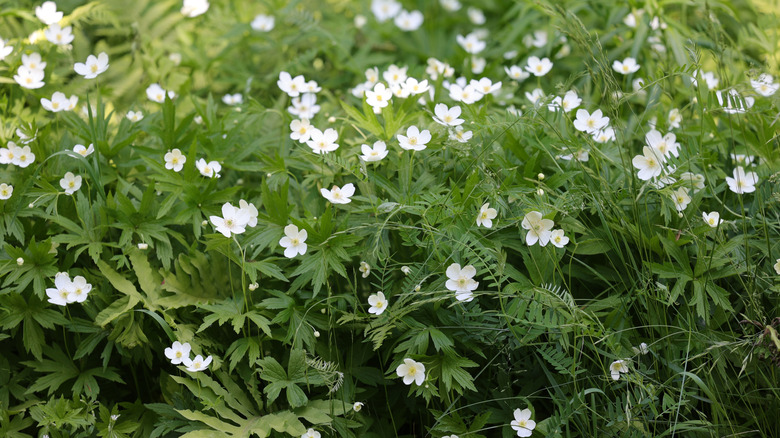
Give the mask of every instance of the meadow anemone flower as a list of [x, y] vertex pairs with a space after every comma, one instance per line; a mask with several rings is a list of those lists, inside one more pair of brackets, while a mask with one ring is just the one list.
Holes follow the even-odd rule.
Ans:
[[391, 90], [386, 87], [383, 83], [378, 83], [374, 85], [373, 90], [369, 90], [365, 91], [366, 103], [375, 109], [387, 107], [391, 99], [393, 94]]
[[52, 43], [56, 45], [67, 45], [71, 43], [74, 39], [74, 35], [72, 33], [72, 26], [68, 26], [62, 29], [59, 24], [51, 24], [44, 32], [47, 40]]
[[394, 17], [394, 22], [399, 29], [403, 31], [413, 31], [419, 29], [423, 23], [424, 19], [423, 13], [417, 10], [409, 11], [403, 10]]
[[323, 197], [324, 197], [329, 201], [334, 204], [346, 204], [351, 202], [350, 197], [354, 195], [355, 191], [355, 187], [351, 182], [341, 187], [334, 185], [332, 189], [330, 190], [323, 188], [320, 190]]
[[646, 144], [654, 150], [664, 160], [672, 155], [679, 158], [679, 153], [678, 148], [681, 146], [676, 141], [676, 136], [672, 133], [668, 133], [662, 137], [659, 131], [653, 129], [647, 133], [645, 137]]
[[70, 301], [68, 300], [73, 289], [73, 283], [66, 272], [60, 272], [55, 275], [55, 288], [47, 288], [46, 293], [49, 298], [47, 301], [55, 305], [66, 306]]
[[448, 279], [445, 283], [445, 286], [448, 290], [456, 292], [456, 298], [458, 301], [469, 302], [473, 300], [473, 291], [478, 287], [479, 283], [472, 278], [476, 275], [476, 270], [472, 265], [468, 265], [462, 268], [459, 263], [453, 263], [447, 268], [446, 273]]
[[250, 220], [250, 214], [248, 210], [236, 207], [229, 203], [225, 203], [222, 207], [222, 217], [216, 216], [210, 216], [209, 219], [214, 226], [216, 231], [229, 238], [234, 234], [241, 234], [245, 232]]
[[13, 191], [13, 186], [6, 183], [2, 183], [1, 185], [0, 183], [0, 200], [5, 200], [9, 199], [12, 195]]
[[11, 54], [13, 50], [13, 46], [10, 46], [6, 45], [5, 41], [0, 38], [0, 61], [3, 61], [7, 56]]
[[528, 62], [524, 69], [535, 76], [540, 77], [545, 75], [553, 68], [553, 64], [547, 57], [540, 59], [535, 56], [530, 56]]
[[67, 172], [64, 176], [59, 182], [61, 187], [65, 190], [65, 194], [71, 195], [81, 188], [82, 178], [83, 177], [74, 175], [72, 172]]
[[29, 54], [22, 54], [21, 58], [23, 66], [29, 69], [43, 72], [48, 63], [43, 62], [42, 58], [40, 54], [36, 52]]
[[208, 10], [210, 5], [207, 0], [184, 0], [183, 5], [181, 9], [181, 13], [187, 17], [193, 18], [203, 14]]
[[564, 230], [560, 229], [556, 229], [551, 231], [550, 238], [550, 242], [555, 246], [559, 248], [563, 248], [567, 244], [568, 244], [570, 239], [564, 234]]
[[685, 210], [691, 201], [691, 199], [688, 193], [688, 188], [682, 187], [672, 192], [672, 199], [675, 207], [679, 213]]
[[219, 162], [215, 161], [206, 162], [206, 159], [201, 158], [196, 161], [196, 168], [198, 169], [202, 176], [212, 178], [220, 178], [219, 172], [221, 171], [221, 165]]
[[473, 56], [470, 63], [471, 69], [472, 74], [482, 74], [484, 71], [487, 64], [487, 60], [482, 57]]
[[775, 271], [779, 276], [780, 274], [780, 259], [777, 259], [776, 264], [773, 266]]
[[88, 56], [85, 63], [78, 63], [74, 64], [74, 68], [75, 72], [87, 79], [95, 78], [99, 75], [107, 70], [109, 66], [109, 57], [105, 52], [101, 52], [97, 57], [93, 55]]
[[373, 162], [380, 161], [388, 155], [388, 152], [385, 141], [376, 141], [373, 145], [373, 147], [371, 147], [366, 144], [361, 145], [361, 150], [363, 154], [360, 157], [363, 161], [368, 162]]
[[615, 133], [613, 128], [609, 126], [605, 128], [598, 131], [592, 135], [593, 140], [598, 143], [605, 143], [609, 141], [614, 141], [616, 138]]
[[548, 41], [548, 35], [547, 31], [543, 30], [537, 30], [530, 34], [523, 36], [523, 42], [526, 47], [532, 47], [541, 48], [547, 45]]
[[186, 162], [186, 158], [178, 148], [174, 148], [173, 150], [169, 150], [164, 156], [165, 168], [177, 172], [181, 171], [183, 168], [183, 166]]
[[643, 155], [638, 155], [633, 158], [632, 163], [634, 167], [638, 169], [638, 178], [641, 180], [646, 181], [651, 179], [660, 175], [662, 171], [662, 159], [660, 153], [645, 145], [643, 148]]
[[471, 22], [476, 25], [483, 25], [486, 21], [485, 16], [482, 10], [474, 7], [469, 7], [467, 10], [467, 14]]
[[739, 166], [733, 170], [733, 177], [726, 177], [726, 181], [731, 191], [738, 194], [755, 192], [755, 186], [758, 182], [758, 175], [754, 172], [745, 172], [743, 167]]
[[359, 264], [359, 269], [358, 269], [362, 274], [362, 278], [366, 278], [370, 275], [371, 269], [370, 265], [366, 262], [362, 260]]
[[23, 65], [18, 68], [17, 73], [13, 78], [22, 87], [30, 89], [37, 89], [42, 87], [46, 84], [43, 81], [45, 75], [43, 70], [31, 70]]
[[384, 22], [394, 17], [400, 13], [402, 9], [402, 5], [395, 0], [372, 0], [371, 6], [371, 10], [378, 22]]
[[321, 434], [317, 431], [312, 428], [309, 428], [305, 433], [301, 435], [301, 438], [321, 438]]
[[477, 54], [483, 51], [486, 46], [486, 42], [480, 40], [476, 33], [473, 32], [465, 36], [461, 35], [456, 35], [456, 41], [467, 53], [472, 54]]
[[316, 104], [317, 99], [316, 94], [310, 93], [304, 93], [299, 96], [293, 97], [291, 100], [291, 106], [287, 108], [289, 113], [301, 119], [311, 119], [320, 111], [321, 107]]
[[670, 128], [676, 129], [680, 128], [680, 124], [683, 119], [682, 115], [679, 109], [675, 108], [670, 110], [667, 119]]
[[167, 95], [168, 98], [173, 99], [177, 96], [173, 91], [167, 91], [158, 84], [154, 83], [149, 86], [146, 90], [147, 97], [151, 100], [158, 103], [164, 103]]
[[558, 96], [553, 99], [552, 103], [548, 104], [548, 110], [553, 111], [557, 111], [562, 108], [566, 114], [567, 113], [580, 106], [582, 100], [574, 90], [570, 90], [562, 97]]
[[609, 117], [603, 116], [602, 112], [599, 108], [591, 114], [586, 109], [579, 109], [576, 113], [576, 119], [573, 123], [576, 130], [583, 132], [586, 132], [590, 134], [594, 134], [599, 130], [607, 126], [609, 122]]
[[170, 359], [173, 365], [177, 365], [183, 363], [185, 358], [189, 358], [191, 347], [189, 343], [181, 343], [178, 341], [174, 341], [171, 347], [165, 348], [164, 353], [167, 358]]
[[141, 121], [144, 117], [144, 115], [142, 111], [128, 111], [127, 115], [126, 113], [126, 118], [132, 122], [137, 122]]
[[486, 228], [492, 228], [492, 220], [497, 217], [497, 210], [489, 207], [489, 203], [484, 203], [481, 207], [476, 220], [477, 226], [483, 226]]
[[325, 154], [337, 150], [339, 146], [336, 142], [338, 139], [338, 135], [337, 131], [331, 128], [326, 129], [324, 132], [312, 127], [310, 137], [310, 139], [306, 142], [315, 154]]
[[34, 153], [32, 153], [30, 147], [28, 146], [19, 147], [11, 142], [8, 143], [9, 149], [9, 154], [12, 158], [10, 162], [12, 164], [20, 167], [25, 168], [34, 162], [36, 157]]
[[613, 62], [612, 69], [621, 74], [626, 75], [634, 73], [640, 69], [640, 66], [633, 57], [627, 57], [622, 62], [616, 60]]
[[212, 356], [209, 356], [204, 359], [201, 355], [198, 355], [192, 360], [187, 357], [183, 359], [182, 364], [186, 367], [187, 371], [194, 372], [198, 372], [206, 370], [212, 361]]
[[529, 247], [539, 242], [540, 246], [545, 246], [550, 240], [552, 236], [551, 230], [554, 225], [553, 221], [549, 219], [544, 219], [541, 213], [537, 211], [531, 211], [525, 215], [521, 223], [522, 228], [528, 230], [526, 237], [526, 242]]
[[241, 93], [238, 93], [234, 94], [227, 94], [223, 96], [222, 100], [226, 105], [233, 106], [239, 105], [243, 104], [243, 97]]
[[73, 109], [78, 101], [78, 97], [73, 95], [70, 99], [63, 92], [55, 92], [52, 96], [51, 100], [42, 97], [40, 101], [42, 106], [45, 110], [53, 112], [68, 111]]
[[508, 76], [512, 79], [519, 82], [524, 80], [528, 78], [530, 74], [517, 65], [514, 65], [510, 67], [503, 67]]
[[703, 219], [709, 226], [713, 228], [717, 228], [723, 221], [720, 217], [719, 212], [715, 211], [709, 212], [711, 213], [702, 212]]
[[274, 29], [275, 23], [275, 18], [272, 16], [262, 14], [258, 14], [253, 20], [250, 25], [253, 30], [263, 32], [268, 32]]
[[442, 7], [446, 10], [450, 12], [454, 12], [460, 10], [462, 6], [460, 2], [457, 0], [440, 0], [440, 3]]
[[496, 94], [501, 88], [502, 84], [500, 81], [495, 83], [494, 84], [490, 78], [483, 77], [478, 80], [471, 80], [469, 84], [471, 86], [478, 92], [484, 95], [491, 94]]
[[435, 105], [434, 110], [434, 115], [433, 120], [442, 125], [447, 126], [457, 126], [463, 124], [464, 120], [459, 118], [462, 111], [458, 105], [448, 108], [446, 104], [440, 103]]
[[368, 311], [371, 314], [381, 315], [386, 309], [388, 305], [388, 301], [382, 291], [380, 291], [375, 294], [369, 295], [368, 302], [370, 306], [371, 306]]
[[94, 145], [95, 144], [91, 144], [87, 147], [81, 144], [76, 144], [73, 149], [73, 151], [84, 157], [86, 157], [90, 155], [95, 152]]
[[400, 147], [405, 150], [421, 151], [425, 149], [427, 144], [431, 139], [432, 137], [428, 130], [421, 131], [415, 126], [410, 126], [406, 132], [406, 136], [399, 134], [397, 136]]
[[469, 141], [473, 136], [473, 132], [469, 130], [470, 131], [465, 131], [462, 126], [458, 126], [454, 128], [456, 129], [451, 130], [449, 134], [449, 139], [457, 141], [461, 143], [465, 143]]
[[359, 402], [355, 402], [353, 405], [353, 410], [354, 412], [358, 412], [363, 408], [364, 404], [365, 403]]
[[401, 86], [403, 94], [407, 95], [416, 95], [421, 94], [427, 92], [430, 88], [429, 84], [427, 80], [418, 81], [417, 79], [410, 77], [409, 76]]
[[719, 84], [719, 79], [711, 72], [703, 72], [699, 70], [695, 70], [692, 74], [691, 82], [694, 86], [698, 86], [698, 82], [696, 78], [698, 75], [704, 80], [707, 85], [707, 87], [711, 90], [715, 89]]
[[540, 88], [536, 88], [530, 92], [525, 92], [525, 97], [534, 105], [536, 105], [539, 101], [545, 97], [545, 95], [544, 91]]
[[762, 74], [755, 80], [750, 80], [751, 85], [756, 92], [761, 95], [765, 97], [771, 96], [780, 88], [780, 84], [774, 82], [773, 77], [768, 74]]
[[92, 288], [92, 284], [89, 284], [83, 276], [77, 276], [71, 281], [71, 286], [70, 293], [68, 297], [68, 303], [75, 302], [81, 303], [85, 301], [88, 295]]
[[289, 127], [291, 131], [290, 138], [297, 141], [301, 143], [306, 143], [310, 138], [312, 130], [312, 126], [309, 120], [304, 118], [305, 119], [295, 119], [290, 123]]
[[476, 90], [476, 88], [470, 85], [463, 87], [457, 84], [451, 84], [449, 90], [449, 95], [451, 99], [458, 102], [462, 102], [466, 104], [472, 104], [481, 99], [484, 96]]
[[629, 371], [627, 366], [624, 360], [615, 360], [610, 366], [610, 373], [613, 380], [619, 380], [621, 373], [628, 373]]
[[47, 25], [51, 25], [59, 22], [63, 17], [63, 11], [57, 11], [57, 4], [53, 1], [46, 1], [40, 6], [36, 7], [35, 12], [37, 18]]
[[691, 172], [683, 172], [680, 176], [680, 180], [688, 187], [692, 189], [694, 193], [696, 193], [705, 188], [705, 180], [704, 175], [700, 174], [695, 174]]
[[277, 86], [290, 97], [296, 97], [305, 91], [306, 85], [305, 78], [301, 75], [299, 75], [294, 78], [287, 72], [283, 71], [279, 73], [279, 78], [277, 82]]
[[532, 412], [528, 409], [518, 409], [520, 408], [514, 410], [513, 414], [514, 416], [514, 420], [510, 422], [510, 426], [516, 431], [518, 437], [528, 437], [532, 435], [532, 432], [536, 425], [535, 421], [531, 420]]
[[297, 226], [293, 224], [289, 224], [284, 229], [285, 236], [280, 239], [279, 245], [285, 248], [284, 255], [288, 258], [294, 258], [297, 254], [304, 255], [307, 250], [307, 246], [305, 242], [308, 236], [307, 231], [304, 229], [299, 230]]
[[716, 92], [716, 97], [719, 104], [723, 106], [723, 111], [728, 114], [739, 114], [744, 113], [753, 106], [755, 99], [751, 96], [745, 97], [743, 98], [734, 88], [724, 94], [721, 90]]
[[403, 384], [410, 385], [414, 381], [419, 387], [425, 381], [425, 366], [421, 363], [409, 358], [405, 358], [404, 363], [398, 366], [396, 370], [397, 377], [403, 377]]

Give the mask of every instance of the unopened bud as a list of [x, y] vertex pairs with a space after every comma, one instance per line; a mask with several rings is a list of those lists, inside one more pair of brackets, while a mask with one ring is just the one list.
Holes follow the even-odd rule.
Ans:
[[21, 257], [17, 258], [16, 261], [18, 266], [22, 266], [24, 263], [24, 259]]

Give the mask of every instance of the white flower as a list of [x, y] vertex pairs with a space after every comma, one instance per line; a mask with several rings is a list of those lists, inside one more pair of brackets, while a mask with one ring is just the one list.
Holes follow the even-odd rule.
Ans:
[[140, 250], [147, 250], [149, 246], [147, 243], [138, 243], [137, 246]]
[[568, 243], [570, 239], [564, 235], [564, 230], [560, 229], [556, 229], [551, 231], [550, 238], [550, 242], [555, 246], [559, 248], [563, 248]]
[[716, 94], [717, 99], [720, 105], [724, 106], [723, 111], [728, 114], [735, 114], [744, 113], [753, 106], [755, 100], [752, 96], [744, 97], [744, 98], [734, 89], [730, 89], [725, 97], [725, 106], [724, 103], [724, 97], [722, 91], [717, 91]]
[[202, 157], [196, 161], [196, 168], [198, 169], [202, 176], [211, 178], [220, 177], [219, 173], [221, 170], [221, 164], [216, 161], [207, 162]]
[[[41, 98], [40, 102], [44, 109], [48, 111], [54, 112], [67, 111], [72, 109], [78, 101], [78, 96], [73, 96], [69, 99], [64, 93], [60, 92], [55, 92], [52, 96], [51, 100], [45, 98]], [[73, 99], [75, 102], [71, 106]]]
[[288, 72], [282, 71], [279, 75], [279, 79], [277, 82], [278, 87], [290, 97], [296, 97], [305, 91], [306, 83], [305, 79], [301, 74], [293, 78]]
[[172, 91], [167, 91], [158, 84], [154, 83], [149, 86], [146, 90], [147, 97], [151, 100], [158, 103], [164, 103], [167, 95], [170, 99], [174, 99], [177, 95]]
[[477, 217], [476, 222], [478, 226], [483, 226], [487, 228], [492, 228], [492, 220], [497, 217], [497, 210], [489, 207], [489, 203], [486, 203], [481, 206], [479, 213]]
[[733, 177], [725, 177], [730, 190], [737, 194], [750, 193], [755, 191], [755, 186], [758, 182], [758, 178], [756, 172], [745, 172], [743, 167], [739, 166], [733, 170]]
[[380, 161], [388, 155], [388, 151], [386, 145], [384, 141], [377, 141], [373, 144], [373, 148], [365, 144], [361, 145], [361, 150], [363, 154], [360, 157], [363, 161], [368, 162], [373, 162]]
[[71, 195], [81, 188], [82, 178], [80, 175], [76, 176], [71, 172], [67, 172], [64, 176], [59, 182], [61, 187], [65, 190], [65, 194]]
[[186, 158], [178, 148], [168, 151], [164, 156], [165, 164], [165, 168], [177, 172], [181, 171], [185, 162], [186, 162]]
[[72, 26], [68, 26], [62, 29], [59, 24], [51, 24], [44, 32], [47, 40], [54, 44], [59, 45], [67, 45], [71, 43], [74, 39], [74, 35], [72, 33]]
[[287, 108], [289, 113], [301, 119], [312, 119], [320, 110], [320, 106], [315, 103], [317, 99], [316, 94], [310, 93], [304, 93], [299, 96], [293, 97], [291, 100], [291, 106]]
[[487, 64], [486, 58], [473, 56], [470, 63], [472, 74], [482, 74]]
[[453, 12], [458, 11], [461, 7], [461, 3], [457, 0], [440, 0], [440, 3], [443, 8], [448, 11]]
[[209, 2], [206, 0], [184, 0], [183, 5], [181, 9], [181, 13], [186, 16], [192, 18], [204, 14], [209, 8]]
[[87, 79], [91, 79], [96, 77], [107, 70], [109, 66], [109, 57], [105, 52], [101, 52], [96, 58], [94, 55], [89, 55], [85, 63], [75, 63], [74, 68], [75, 72]]
[[255, 227], [257, 225], [258, 211], [255, 205], [251, 203], [246, 202], [245, 200], [241, 199], [239, 202], [239, 209], [247, 214], [249, 219], [248, 218], [247, 226], [251, 227]]
[[12, 195], [13, 191], [13, 186], [6, 183], [2, 183], [1, 185], [0, 183], [0, 200], [5, 200], [9, 199]]
[[359, 270], [362, 274], [362, 278], [367, 278], [370, 274], [371, 269], [369, 264], [365, 261], [361, 261], [359, 264]]
[[400, 269], [403, 274], [405, 275], [409, 275], [411, 272], [411, 268], [408, 266], [402, 266]]
[[688, 189], [683, 187], [682, 187], [672, 192], [672, 199], [675, 206], [678, 212], [684, 211], [692, 200], [688, 194]]
[[551, 111], [556, 111], [562, 109], [567, 113], [577, 108], [581, 104], [582, 100], [575, 91], [571, 90], [565, 94], [564, 98], [556, 97], [551, 104], [548, 105], [548, 109]]
[[136, 111], [138, 112], [132, 111], [128, 111], [126, 118], [132, 122], [138, 122], [142, 120], [144, 116], [142, 111]]
[[197, 355], [194, 359], [190, 360], [187, 356], [181, 363], [186, 367], [187, 371], [193, 372], [197, 372], [206, 370], [212, 361], [212, 356], [209, 355], [205, 360], [201, 355]]
[[414, 381], [419, 387], [425, 381], [425, 366], [421, 363], [409, 358], [405, 358], [404, 363], [398, 366], [396, 370], [398, 377], [403, 377], [403, 384], [410, 385]]
[[329, 201], [334, 204], [346, 204], [351, 202], [350, 197], [354, 195], [355, 191], [354, 185], [351, 182], [341, 187], [334, 185], [332, 189], [330, 190], [323, 188], [320, 190], [323, 197], [324, 197]]
[[310, 139], [312, 127], [308, 119], [296, 119], [291, 122], [289, 126], [291, 131], [290, 138], [298, 141], [302, 143], [306, 143]]
[[537, 56], [531, 56], [528, 60], [525, 70], [534, 75], [540, 77], [545, 75], [553, 68], [553, 63], [546, 57], [540, 60]]
[[524, 35], [523, 42], [526, 47], [532, 47], [541, 48], [547, 45], [548, 41], [548, 36], [547, 31], [543, 30], [537, 30], [531, 35]]
[[544, 91], [540, 88], [536, 88], [530, 92], [525, 92], [526, 97], [532, 104], [536, 105], [537, 102], [541, 99], [545, 97], [545, 95]]
[[49, 25], [57, 23], [63, 18], [63, 11], [57, 11], [57, 4], [53, 1], [46, 1], [40, 6], [36, 7], [35, 12], [36, 16], [45, 24]]
[[84, 157], [86, 157], [90, 155], [95, 151], [94, 146], [94, 144], [91, 144], [87, 147], [81, 144], [76, 144], [73, 149], [73, 151], [79, 154]]
[[532, 435], [532, 432], [536, 425], [535, 421], [531, 420], [532, 412], [528, 409], [518, 409], [520, 408], [514, 410], [514, 420], [510, 422], [511, 427], [516, 431], [518, 437], [528, 437]]
[[614, 61], [612, 66], [615, 71], [621, 74], [626, 75], [633, 73], [639, 70], [640, 66], [634, 58], [628, 57], [623, 60], [622, 62], [618, 61]]
[[44, 76], [44, 70], [31, 70], [23, 65], [18, 68], [17, 73], [14, 77], [14, 80], [22, 87], [30, 89], [37, 89], [42, 87], [46, 84], [43, 82]]
[[660, 153], [645, 145], [643, 148], [643, 155], [638, 155], [633, 158], [632, 162], [633, 166], [639, 170], [638, 174], [638, 178], [645, 181], [660, 175], [662, 170], [661, 164], [662, 160]]
[[184, 358], [189, 358], [191, 347], [189, 343], [180, 343], [179, 341], [175, 341], [170, 348], [165, 348], [164, 352], [166, 357], [171, 360], [172, 365], [176, 365], [180, 364], [186, 359]]
[[369, 295], [368, 302], [370, 306], [371, 306], [368, 311], [371, 314], [381, 315], [386, 309], [388, 305], [388, 301], [382, 291], [380, 291], [375, 294]]
[[427, 144], [432, 138], [430, 132], [427, 130], [420, 131], [416, 126], [410, 126], [406, 132], [406, 136], [400, 134], [396, 136], [398, 137], [399, 145], [402, 149], [407, 150], [421, 151], [425, 149]]
[[662, 137], [659, 131], [653, 129], [646, 134], [645, 138], [647, 145], [653, 149], [663, 161], [673, 155], [679, 158], [679, 153], [678, 149], [680, 145], [676, 141], [676, 136], [672, 133], [668, 133]]
[[[25, 168], [31, 164], [35, 161], [35, 154], [32, 153], [29, 146], [20, 147], [16, 146], [13, 142], [8, 143], [9, 149], [8, 147], [9, 152], [7, 156], [11, 158], [10, 163], [20, 167]], [[1, 162], [6, 160], [0, 160]]]
[[225, 237], [230, 238], [232, 234], [241, 234], [245, 232], [250, 220], [250, 213], [247, 209], [243, 209], [236, 207], [229, 203], [225, 203], [222, 207], [222, 217], [216, 216], [210, 216], [209, 219], [214, 226], [216, 231], [224, 235]]
[[530, 73], [526, 72], [519, 66], [514, 65], [508, 68], [504, 66], [504, 69], [510, 78], [516, 81], [522, 81], [530, 76]]
[[465, 120], [458, 118], [461, 114], [461, 108], [458, 106], [453, 106], [452, 108], [448, 108], [446, 104], [440, 103], [435, 105], [433, 120], [442, 125], [447, 126], [455, 126], [463, 124]]
[[675, 108], [669, 111], [668, 117], [668, 121], [670, 128], [676, 129], [680, 128], [680, 124], [683, 119], [679, 109]]
[[482, 10], [474, 7], [470, 7], [466, 10], [470, 21], [474, 24], [478, 26], [484, 24], [486, 20], [485, 16]]
[[595, 142], [600, 143], [605, 143], [609, 141], [614, 141], [616, 138], [614, 130], [612, 127], [607, 127], [600, 130], [593, 134], [592, 138]]
[[464, 128], [461, 126], [457, 126], [454, 130], [450, 130], [449, 139], [457, 141], [461, 143], [465, 143], [469, 141], [473, 136], [473, 131], [464, 131]]
[[235, 94], [227, 94], [223, 96], [222, 101], [227, 105], [234, 106], [243, 104], [243, 97], [241, 93], [237, 93]]
[[457, 35], [456, 38], [457, 43], [468, 53], [473, 54], [477, 54], [483, 51], [486, 46], [486, 42], [479, 39], [476, 33], [473, 32], [465, 36], [461, 35]]
[[68, 304], [70, 295], [73, 289], [73, 283], [66, 272], [60, 272], [55, 275], [55, 288], [47, 288], [46, 293], [49, 298], [47, 301], [53, 304], [64, 306]]
[[404, 94], [409, 95], [416, 95], [421, 94], [427, 92], [430, 88], [427, 80], [419, 81], [416, 79], [409, 76], [401, 86]]
[[776, 264], [773, 266], [775, 271], [779, 276], [780, 274], [780, 259], [777, 259]]
[[403, 31], [413, 31], [418, 29], [423, 24], [424, 18], [423, 14], [419, 10], [407, 11], [403, 10], [394, 18], [394, 22], [399, 29]]
[[459, 301], [469, 302], [473, 300], [473, 291], [478, 287], [479, 283], [472, 278], [476, 275], [476, 270], [472, 265], [468, 265], [462, 268], [458, 263], [453, 263], [447, 268], [446, 273], [448, 279], [445, 283], [445, 286], [448, 290], [456, 292], [456, 299]]
[[633, 350], [635, 354], [640, 354], [645, 355], [649, 353], [649, 349], [647, 344], [645, 342], [641, 342], [638, 348], [636, 347], [632, 347], [632, 351]]
[[372, 90], [365, 91], [366, 103], [371, 106], [376, 110], [378, 108], [382, 108], [386, 107], [391, 99], [393, 94], [391, 90], [387, 88], [383, 83], [377, 83]]
[[360, 402], [356, 402], [353, 404], [353, 408], [354, 412], [359, 412], [362, 408], [364, 405], [364, 403]]
[[325, 154], [337, 150], [339, 146], [336, 142], [338, 139], [338, 132], [331, 128], [327, 129], [323, 132], [315, 128], [311, 129], [310, 139], [306, 142], [315, 154]]
[[541, 246], [546, 246], [552, 236], [551, 230], [554, 225], [553, 221], [549, 219], [544, 219], [541, 213], [537, 211], [532, 211], [525, 215], [521, 223], [522, 228], [528, 230], [526, 237], [526, 242], [528, 246], [534, 245], [538, 241]]
[[557, 157], [568, 161], [574, 159], [581, 162], [587, 162], [589, 159], [589, 154], [587, 150], [583, 149], [580, 149], [574, 154], [561, 155]]
[[311, 428], [309, 428], [305, 433], [301, 435], [301, 438], [321, 438], [321, 433]]
[[73, 280], [71, 284], [71, 288], [70, 293], [68, 297], [68, 303], [75, 302], [81, 303], [85, 301], [88, 295], [92, 288], [92, 285], [86, 282], [86, 279], [82, 276], [76, 276]]
[[603, 116], [602, 112], [599, 108], [591, 114], [584, 109], [578, 109], [576, 115], [576, 119], [573, 123], [576, 130], [583, 132], [586, 132], [590, 134], [594, 134], [599, 130], [607, 126], [609, 122], [609, 117]]
[[263, 32], [269, 32], [274, 28], [275, 24], [275, 18], [272, 16], [262, 14], [258, 14], [253, 20], [250, 25], [253, 30]]
[[704, 80], [707, 85], [707, 87], [711, 90], [715, 89], [719, 83], [719, 79], [711, 72], [703, 72], [699, 70], [695, 70], [692, 77], [691, 81], [694, 86], [698, 86], [698, 82], [696, 78], [697, 76], [701, 76]]
[[703, 219], [709, 226], [713, 228], [717, 228], [723, 221], [720, 217], [719, 212], [714, 211], [709, 213], [702, 212]]
[[372, 0], [371, 9], [374, 14], [377, 21], [381, 23], [396, 16], [402, 9], [402, 5], [395, 0]]
[[684, 183], [696, 193], [705, 188], [705, 180], [704, 175], [700, 174], [696, 174], [689, 172], [683, 172], [680, 176], [680, 180]]
[[307, 231], [304, 229], [299, 230], [297, 226], [293, 224], [289, 224], [284, 229], [285, 236], [280, 239], [279, 245], [285, 248], [284, 255], [288, 258], [294, 258], [297, 254], [304, 255], [307, 250], [307, 246], [305, 242], [308, 236]]
[[751, 80], [751, 85], [757, 93], [763, 96], [767, 97], [772, 95], [780, 88], [780, 84], [774, 82], [772, 76], [768, 74], [761, 74], [757, 80]]
[[5, 41], [0, 38], [0, 61], [3, 61], [7, 56], [11, 54], [13, 50], [13, 46], [7, 46], [5, 42]]
[[627, 373], [629, 372], [628, 368], [624, 362], [624, 360], [617, 360], [610, 365], [610, 373], [613, 380], [619, 380], [620, 376], [620, 373]]

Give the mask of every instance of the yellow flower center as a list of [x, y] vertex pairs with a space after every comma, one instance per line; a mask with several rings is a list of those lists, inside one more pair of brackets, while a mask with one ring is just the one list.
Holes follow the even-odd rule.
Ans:
[[177, 358], [181, 358], [182, 357], [182, 353], [181, 351], [177, 351], [175, 354], [176, 359]]
[[52, 102], [52, 108], [54, 109], [58, 109], [59, 107], [59, 103], [57, 102]]
[[73, 181], [69, 181], [68, 184], [69, 188], [73, 188], [75, 186], [75, 182]]
[[93, 64], [91, 67], [91, 69], [92, 73], [96, 73], [98, 69], [98, 65], [97, 64]]
[[292, 238], [291, 240], [292, 246], [298, 246], [300, 243], [299, 239], [297, 238]]

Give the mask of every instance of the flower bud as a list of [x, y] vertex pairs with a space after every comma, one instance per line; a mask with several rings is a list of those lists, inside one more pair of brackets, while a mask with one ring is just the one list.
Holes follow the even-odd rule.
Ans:
[[21, 257], [17, 258], [16, 261], [18, 266], [22, 266], [24, 263], [24, 259]]
[[148, 244], [146, 243], [138, 243], [138, 245], [137, 245], [140, 250], [144, 250], [148, 249]]

